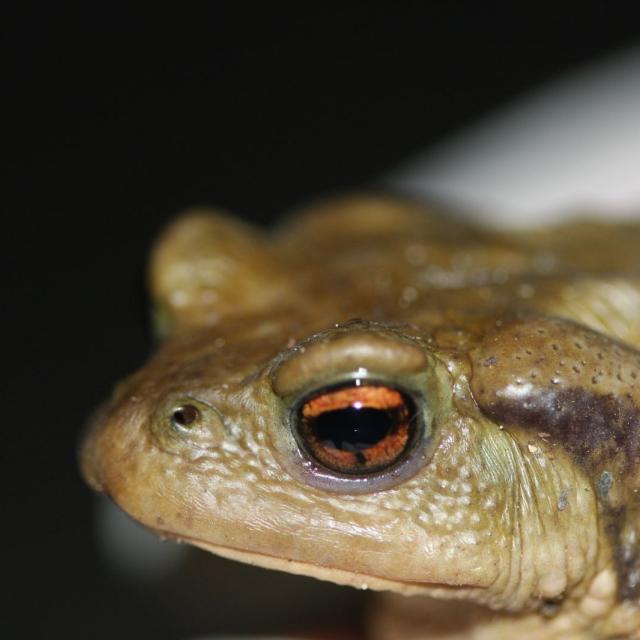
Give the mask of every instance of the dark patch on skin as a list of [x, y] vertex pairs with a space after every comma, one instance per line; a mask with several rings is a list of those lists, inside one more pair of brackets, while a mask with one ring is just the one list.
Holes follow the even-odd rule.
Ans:
[[483, 412], [495, 422], [538, 430], [542, 428], [549, 434], [554, 442], [560, 444], [581, 463], [596, 463], [611, 460], [620, 452], [624, 454], [627, 470], [637, 461], [640, 454], [640, 410], [629, 398], [615, 396], [611, 394], [599, 394], [580, 388], [538, 390], [530, 394], [517, 397], [500, 396], [483, 404], [480, 397], [480, 406]]
[[547, 618], [551, 618], [555, 616], [560, 608], [561, 602], [557, 600], [547, 599], [542, 602], [540, 609], [540, 613]]
[[[640, 488], [640, 398], [637, 385], [640, 357], [637, 349], [568, 320], [530, 316], [519, 316], [498, 325], [484, 337], [480, 345], [471, 355], [473, 374], [471, 381], [472, 393], [481, 410], [502, 428], [512, 428], [524, 444], [533, 430], [551, 448], [562, 448], [587, 475], [597, 498], [599, 514], [612, 551], [618, 583], [618, 596], [622, 599], [640, 599], [640, 503], [632, 505], [630, 499]], [[571, 508], [561, 492], [557, 502], [559, 512]], [[535, 453], [533, 447], [524, 445], [524, 454]], [[492, 357], [496, 360], [495, 366], [486, 366]]]
[[[623, 459], [623, 475], [635, 469], [640, 455], [640, 411], [629, 397], [610, 394], [599, 394], [580, 388], [538, 390], [531, 394], [509, 398], [503, 396], [480, 405], [484, 413], [497, 423], [538, 430], [544, 427], [545, 434], [549, 434], [552, 442], [564, 447], [584, 467], [594, 469], [613, 460], [622, 453]], [[595, 486], [603, 506], [603, 514], [608, 523], [605, 529], [612, 542], [617, 569], [619, 598], [628, 599], [638, 598], [640, 594], [640, 544], [635, 536], [624, 536], [625, 509], [616, 509], [607, 504], [610, 491], [617, 479], [610, 471], [605, 470], [595, 478]], [[567, 507], [559, 502], [558, 508]]]
[[613, 475], [608, 471], [604, 470], [598, 481], [598, 491], [602, 499], [606, 499], [614, 481]]
[[640, 549], [637, 537], [634, 533], [629, 537], [630, 529], [625, 529], [625, 522], [627, 518], [633, 519], [633, 514], [630, 516], [625, 506], [617, 509], [606, 509], [605, 513], [610, 522], [605, 526], [605, 532], [612, 541], [615, 550], [614, 557], [618, 578], [618, 594], [621, 599], [637, 599], [640, 595]]

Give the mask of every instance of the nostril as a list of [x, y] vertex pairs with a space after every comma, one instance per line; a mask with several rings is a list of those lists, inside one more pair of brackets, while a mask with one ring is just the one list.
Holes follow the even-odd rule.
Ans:
[[190, 455], [197, 450], [213, 449], [219, 446], [224, 435], [223, 418], [219, 411], [212, 405], [192, 397], [187, 396], [181, 398], [169, 397], [154, 411], [150, 421], [150, 428], [156, 442], [161, 448], [174, 453]]
[[186, 404], [175, 409], [172, 415], [172, 421], [175, 426], [185, 428], [189, 428], [200, 419], [200, 412], [194, 405]]

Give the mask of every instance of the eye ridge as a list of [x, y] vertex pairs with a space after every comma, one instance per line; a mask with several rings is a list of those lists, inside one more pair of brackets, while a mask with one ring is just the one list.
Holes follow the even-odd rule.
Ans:
[[353, 380], [349, 382], [321, 389], [303, 399], [298, 405], [294, 418], [297, 440], [307, 455], [329, 470], [348, 475], [370, 475], [388, 469], [404, 459], [415, 443], [418, 429], [419, 415], [416, 404], [410, 395], [384, 382]]

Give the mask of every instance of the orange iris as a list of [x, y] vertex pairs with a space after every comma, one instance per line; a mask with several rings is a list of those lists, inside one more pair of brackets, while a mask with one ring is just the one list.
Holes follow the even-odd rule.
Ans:
[[413, 430], [412, 417], [415, 413], [415, 406], [408, 396], [393, 388], [385, 385], [355, 381], [348, 384], [321, 392], [309, 398], [302, 406], [299, 417], [299, 434], [308, 453], [326, 467], [347, 474], [364, 474], [381, 470], [394, 464], [409, 447]]

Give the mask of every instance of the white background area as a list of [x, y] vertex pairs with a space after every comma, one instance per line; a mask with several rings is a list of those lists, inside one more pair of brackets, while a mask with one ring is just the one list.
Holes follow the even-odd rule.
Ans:
[[551, 223], [559, 219], [584, 214], [619, 219], [640, 216], [640, 47], [636, 47], [560, 78], [486, 118], [448, 141], [399, 167], [386, 182], [402, 192], [458, 207], [490, 223], [502, 226], [527, 226]]

